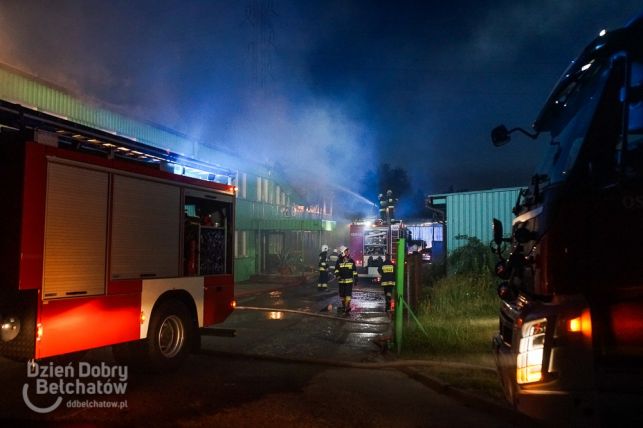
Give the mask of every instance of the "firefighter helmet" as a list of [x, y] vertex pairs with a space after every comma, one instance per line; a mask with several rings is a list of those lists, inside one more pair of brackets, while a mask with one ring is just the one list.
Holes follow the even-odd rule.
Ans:
[[323, 252], [327, 252], [329, 248], [328, 245], [322, 245], [321, 247], [321, 251]]
[[346, 247], [342, 245], [342, 246], [339, 247], [339, 253], [342, 254], [344, 253], [347, 248], [348, 247]]

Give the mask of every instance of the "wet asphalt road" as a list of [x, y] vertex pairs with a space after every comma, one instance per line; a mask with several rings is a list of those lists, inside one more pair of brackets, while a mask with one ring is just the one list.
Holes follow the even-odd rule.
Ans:
[[[514, 425], [489, 413], [476, 410], [431, 389], [394, 369], [359, 369], [332, 365], [333, 363], [370, 362], [376, 364], [390, 359], [375, 342], [391, 335], [380, 289], [365, 284], [354, 291], [354, 309], [349, 315], [337, 314], [335, 308], [339, 302], [334, 285], [329, 292], [318, 292], [314, 286], [302, 286], [240, 299], [238, 305], [244, 307], [274, 308], [274, 311], [238, 310], [219, 328], [236, 330], [236, 337], [203, 336], [202, 352], [192, 356], [178, 372], [161, 375], [127, 373], [125, 394], [65, 395], [59, 408], [41, 416], [26, 407], [22, 395], [24, 383], [31, 385], [32, 399], [43, 407], [52, 403], [55, 395], [34, 396], [34, 379], [27, 379], [25, 365], [0, 358], [0, 416], [3, 426], [18, 426], [36, 423], [43, 426], [105, 426], [328, 427], [454, 427], [465, 426], [498, 427]], [[97, 366], [103, 362], [114, 365], [109, 348], [90, 351], [83, 361]], [[310, 317], [297, 313], [281, 312], [277, 309], [299, 310], [320, 315], [338, 316], [338, 318]], [[105, 402], [113, 402], [122, 408], [95, 408]], [[367, 320], [376, 324], [367, 325], [343, 320]], [[77, 408], [84, 402], [94, 408]]]

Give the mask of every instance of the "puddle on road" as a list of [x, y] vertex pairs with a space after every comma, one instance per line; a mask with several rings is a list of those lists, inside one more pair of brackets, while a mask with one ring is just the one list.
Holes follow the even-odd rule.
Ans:
[[266, 319], [271, 320], [282, 320], [285, 318], [285, 314], [284, 312], [274, 311], [272, 312], [265, 312], [265, 315]]
[[344, 343], [348, 345], [361, 345], [368, 344], [370, 345], [381, 340], [385, 335], [383, 332], [363, 333], [350, 333], [346, 338]]

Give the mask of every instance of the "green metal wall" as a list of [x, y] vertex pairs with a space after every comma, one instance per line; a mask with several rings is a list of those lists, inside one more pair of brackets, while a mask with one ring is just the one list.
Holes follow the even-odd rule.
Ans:
[[239, 282], [248, 280], [253, 275], [257, 273], [257, 269], [256, 269], [258, 253], [257, 251], [256, 234], [254, 231], [248, 231], [247, 246], [247, 256], [235, 258], [234, 275], [235, 273], [235, 281]]
[[476, 237], [486, 244], [490, 242], [493, 236], [492, 231], [492, 219], [496, 218], [502, 221], [506, 228], [510, 226], [513, 219], [512, 209], [515, 205], [520, 189], [520, 187], [470, 192], [456, 193], [440, 195], [446, 199], [446, 236], [447, 252], [449, 253], [467, 243], [465, 239], [456, 239], [457, 236], [465, 235], [469, 237]]
[[[302, 200], [286, 181], [273, 171], [268, 170], [265, 166], [243, 160], [227, 153], [200, 143], [183, 134], [152, 123], [137, 120], [100, 107], [96, 103], [79, 98], [65, 89], [44, 81], [6, 65], [0, 63], [0, 98], [4, 100], [32, 108], [91, 127], [111, 132], [155, 147], [162, 148], [235, 171], [244, 171], [247, 175], [245, 197], [238, 197], [234, 228], [248, 232], [246, 255], [235, 259], [235, 280], [242, 281], [257, 273], [258, 247], [255, 241], [259, 231], [271, 230], [278, 231], [299, 231], [328, 232], [334, 230], [336, 222], [319, 218], [295, 217], [288, 215], [288, 207], [280, 203], [275, 195], [275, 191], [278, 185], [280, 191], [286, 193], [289, 204], [297, 203], [303, 205]], [[257, 201], [257, 177], [267, 181], [268, 201]]]

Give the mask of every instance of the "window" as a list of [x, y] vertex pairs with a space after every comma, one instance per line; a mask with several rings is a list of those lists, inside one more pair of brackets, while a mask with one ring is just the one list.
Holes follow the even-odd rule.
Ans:
[[262, 195], [263, 185], [262, 181], [263, 181], [261, 177], [257, 177], [257, 187], [256, 185], [257, 191], [256, 200], [259, 202], [263, 201], [262, 200]]
[[559, 92], [556, 100], [549, 107], [541, 128], [551, 133], [551, 140], [543, 161], [537, 171], [541, 174], [545, 174], [552, 184], [566, 180], [579, 155], [581, 147], [589, 131], [596, 112], [600, 106], [601, 96], [604, 92], [611, 69], [606, 61], [597, 61], [577, 73]]
[[219, 196], [189, 191], [186, 195], [184, 205], [185, 220], [184, 229], [184, 275], [206, 275], [232, 273], [232, 258], [231, 251], [233, 235], [231, 231], [231, 203], [221, 200]]
[[268, 203], [270, 202], [269, 187], [269, 181], [266, 179], [262, 179], [263, 188], [262, 190], [262, 194], [263, 198], [262, 201]]
[[629, 94], [628, 127], [626, 155], [625, 153], [626, 174], [631, 177], [641, 177], [643, 174], [643, 63], [639, 62], [633, 62], [631, 68], [631, 74]]
[[268, 236], [268, 254], [281, 254], [284, 250], [284, 233], [269, 233]]
[[247, 250], [247, 231], [235, 231], [235, 257], [237, 258], [248, 257]]

